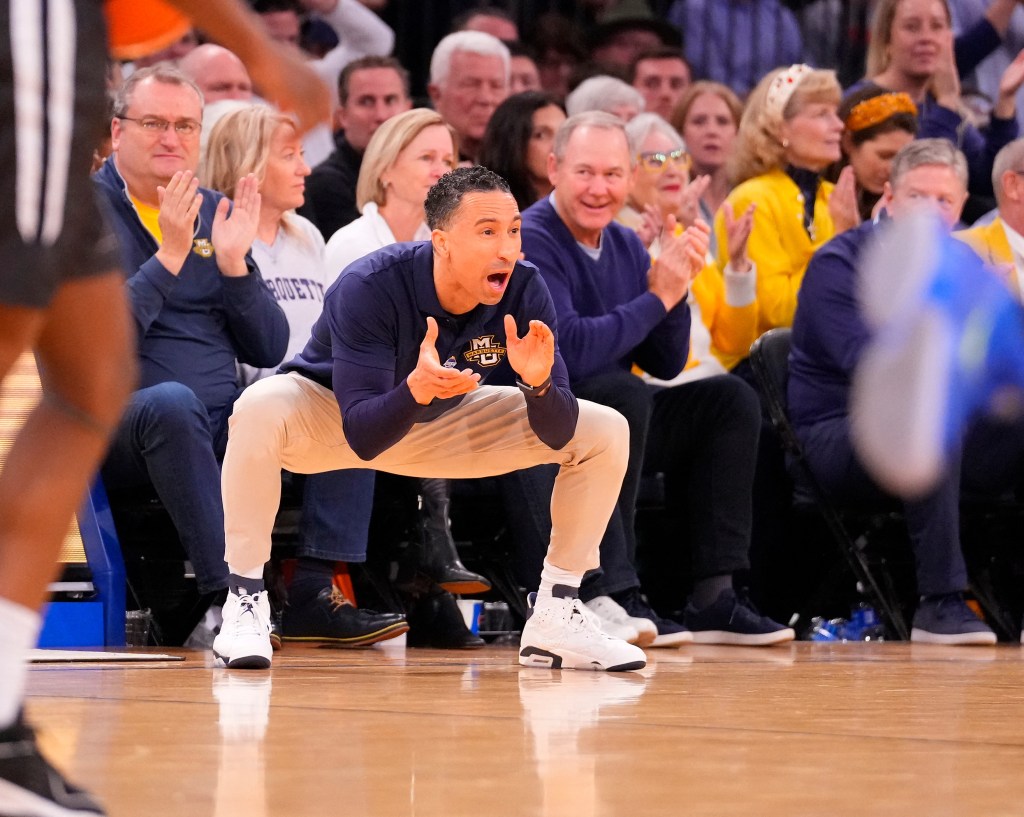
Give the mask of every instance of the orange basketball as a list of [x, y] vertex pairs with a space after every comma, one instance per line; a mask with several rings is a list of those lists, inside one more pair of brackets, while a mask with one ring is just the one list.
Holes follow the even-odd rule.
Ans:
[[161, 0], [105, 0], [104, 5], [108, 28], [109, 52], [114, 58], [122, 60], [133, 60], [160, 50], [170, 45], [187, 33], [191, 26], [189, 19], [179, 11]]

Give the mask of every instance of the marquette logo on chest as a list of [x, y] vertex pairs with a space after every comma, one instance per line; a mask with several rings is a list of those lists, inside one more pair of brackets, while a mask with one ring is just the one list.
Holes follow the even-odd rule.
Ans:
[[209, 239], [203, 238], [194, 238], [193, 252], [204, 258], [211, 258], [214, 254], [214, 249]]
[[494, 366], [501, 362], [506, 353], [506, 348], [494, 341], [494, 335], [487, 335], [470, 340], [470, 348], [463, 353], [467, 362], [476, 363], [484, 368]]

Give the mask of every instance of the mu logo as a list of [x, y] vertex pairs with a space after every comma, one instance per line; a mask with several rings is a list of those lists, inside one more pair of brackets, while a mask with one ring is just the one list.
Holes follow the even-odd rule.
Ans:
[[487, 335], [470, 340], [470, 348], [463, 353], [467, 362], [476, 363], [483, 367], [491, 367], [500, 363], [507, 351], [501, 344], [494, 341], [494, 335]]

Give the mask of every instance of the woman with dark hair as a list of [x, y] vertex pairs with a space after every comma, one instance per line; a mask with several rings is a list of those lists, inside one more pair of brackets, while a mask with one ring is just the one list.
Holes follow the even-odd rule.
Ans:
[[890, 92], [876, 86], [867, 86], [848, 95], [840, 105], [838, 113], [845, 125], [841, 144], [844, 156], [843, 163], [851, 166], [854, 172], [858, 209], [862, 220], [869, 220], [873, 218], [885, 184], [888, 180], [892, 160], [900, 149], [915, 138], [918, 126], [917, 107], [907, 94]]
[[521, 211], [551, 192], [552, 188], [547, 172], [547, 159], [557, 130], [566, 117], [560, 105], [547, 93], [530, 91], [508, 97], [493, 113], [487, 127], [479, 155], [479, 163], [503, 177], [509, 184], [512, 193]]

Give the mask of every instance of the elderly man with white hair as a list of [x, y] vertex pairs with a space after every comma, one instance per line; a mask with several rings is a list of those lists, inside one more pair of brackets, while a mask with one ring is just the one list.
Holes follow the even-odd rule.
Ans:
[[493, 112], [509, 94], [510, 56], [508, 48], [495, 37], [480, 31], [459, 31], [445, 37], [436, 46], [431, 59], [428, 91], [434, 107], [457, 132], [461, 158], [464, 163], [475, 164], [485, 130]]

